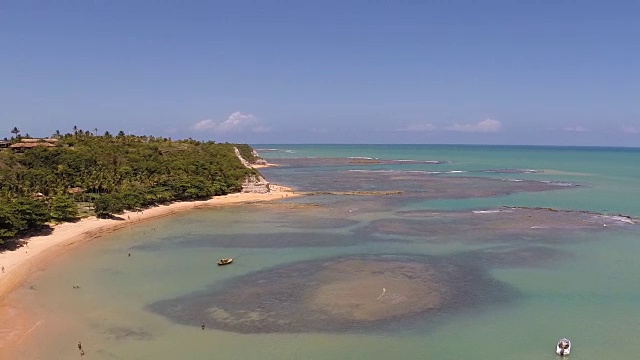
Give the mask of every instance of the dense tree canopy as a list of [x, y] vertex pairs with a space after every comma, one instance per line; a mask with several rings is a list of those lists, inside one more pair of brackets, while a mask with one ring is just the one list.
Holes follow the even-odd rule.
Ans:
[[58, 222], [73, 221], [78, 219], [79, 215], [78, 208], [74, 200], [68, 196], [62, 194], [53, 197], [49, 205], [50, 207], [50, 212], [51, 220]]
[[0, 150], [0, 240], [40, 227], [48, 221], [70, 221], [78, 218], [78, 204], [92, 205], [96, 215], [106, 217], [128, 210], [134, 210], [167, 202], [206, 198], [240, 191], [242, 182], [248, 175], [254, 174], [255, 170], [244, 167], [235, 154], [233, 146], [238, 146], [244, 154], [250, 154], [252, 149], [247, 145], [220, 144], [213, 142], [199, 142], [191, 139], [175, 141], [160, 137], [127, 135], [121, 131], [115, 136], [107, 132], [98, 137], [96, 128], [92, 133], [74, 127], [73, 133], [63, 135], [58, 131], [52, 136], [58, 139], [57, 147], [34, 147], [18, 153], [7, 149]]

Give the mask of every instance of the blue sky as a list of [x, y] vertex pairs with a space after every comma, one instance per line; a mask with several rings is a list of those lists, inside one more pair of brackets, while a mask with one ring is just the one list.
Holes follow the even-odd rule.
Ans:
[[9, 136], [14, 125], [33, 136], [48, 136], [56, 130], [67, 132], [75, 125], [83, 129], [129, 133], [247, 143], [445, 143], [640, 146], [640, 1], [280, 1], [4, 1], [0, 3], [0, 131], [0, 137]]

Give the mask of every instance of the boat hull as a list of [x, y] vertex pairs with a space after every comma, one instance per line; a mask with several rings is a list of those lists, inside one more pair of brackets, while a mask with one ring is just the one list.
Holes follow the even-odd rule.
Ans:
[[230, 259], [221, 259], [216, 263], [220, 266], [228, 265], [232, 263], [234, 259], [232, 258], [228, 258]]
[[[571, 352], [571, 342], [567, 339], [562, 339], [557, 343], [556, 350], [556, 354], [562, 356], [566, 356], [570, 354]], [[562, 346], [563, 342], [567, 346]]]

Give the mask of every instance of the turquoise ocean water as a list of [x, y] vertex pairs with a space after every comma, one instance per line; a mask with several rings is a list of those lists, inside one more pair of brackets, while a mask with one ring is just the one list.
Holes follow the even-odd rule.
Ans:
[[[640, 149], [547, 147], [422, 145], [255, 145], [262, 157], [282, 166], [260, 170], [272, 182], [322, 194], [280, 201], [284, 204], [247, 205], [213, 209], [201, 209], [153, 221], [109, 235], [65, 255], [35, 275], [12, 295], [22, 300], [42, 322], [15, 355], [15, 359], [67, 359], [79, 356], [75, 345], [81, 339], [88, 359], [105, 359], [365, 359], [552, 359], [556, 340], [568, 336], [574, 343], [573, 359], [639, 358], [640, 342], [635, 341], [640, 322], [640, 227], [628, 223], [629, 218], [608, 217], [614, 223], [606, 229], [570, 228], [549, 231], [533, 236], [482, 231], [461, 232], [473, 211], [491, 211], [504, 207], [548, 208], [598, 214], [640, 217]], [[241, 289], [255, 273], [275, 289], [286, 286], [288, 278], [272, 276], [270, 270], [307, 262], [327, 261], [346, 256], [404, 256], [464, 265], [466, 260], [490, 278], [509, 296], [495, 297], [482, 288], [473, 288], [475, 302], [432, 316], [419, 315], [348, 328], [314, 328], [311, 320], [292, 331], [243, 327], [221, 330], [211, 323], [202, 331], [198, 312], [193, 316], [191, 294], [210, 294]], [[407, 234], [405, 225], [420, 223], [412, 214], [427, 212], [462, 215], [438, 224], [439, 233]], [[445, 187], [448, 180], [465, 179], [444, 198], [437, 196], [423, 181], [435, 177]], [[525, 250], [529, 257], [520, 257], [505, 267], [489, 255], [496, 249]], [[525, 184], [554, 184], [546, 191], [502, 190], [501, 185]], [[404, 191], [403, 196], [348, 196], [342, 192], [357, 191]], [[215, 259], [230, 256], [238, 258], [234, 265], [218, 268]], [[156, 306], [166, 300], [173, 301], [174, 316]], [[240, 308], [252, 299], [239, 298], [231, 305]], [[396, 225], [391, 231], [381, 230], [390, 220]], [[485, 194], [486, 186], [499, 186], [490, 194]]]

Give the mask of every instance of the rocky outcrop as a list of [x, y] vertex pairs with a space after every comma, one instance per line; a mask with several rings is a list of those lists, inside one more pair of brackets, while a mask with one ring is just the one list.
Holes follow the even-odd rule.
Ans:
[[242, 192], [245, 193], [261, 193], [261, 194], [270, 192], [270, 183], [260, 175], [253, 175], [246, 178], [242, 185]]
[[256, 165], [258, 165], [265, 166], [269, 164], [266, 160], [262, 159], [259, 155], [254, 149], [252, 152], [252, 155], [257, 158], [257, 160], [253, 163]]
[[[245, 193], [261, 193], [261, 194], [270, 192], [269, 182], [265, 178], [258, 174], [247, 177], [242, 185], [242, 192]], [[242, 157], [238, 149], [234, 147], [235, 154], [245, 167], [252, 168], [252, 164]], [[266, 164], [266, 160], [261, 159], [255, 162], [257, 165], [261, 161]], [[258, 156], [254, 149], [254, 155]]]
[[245, 159], [242, 157], [239, 151], [235, 146], [234, 149], [235, 154], [245, 167], [250, 168], [251, 168], [251, 164]]
[[257, 159], [252, 163], [251, 163], [242, 157], [239, 151], [236, 147], [234, 147], [234, 151], [237, 157], [238, 157], [245, 167], [251, 168], [254, 165], [262, 165], [260, 166], [268, 165], [267, 161], [259, 157], [259, 154], [254, 150], [252, 151], [252, 155]]

